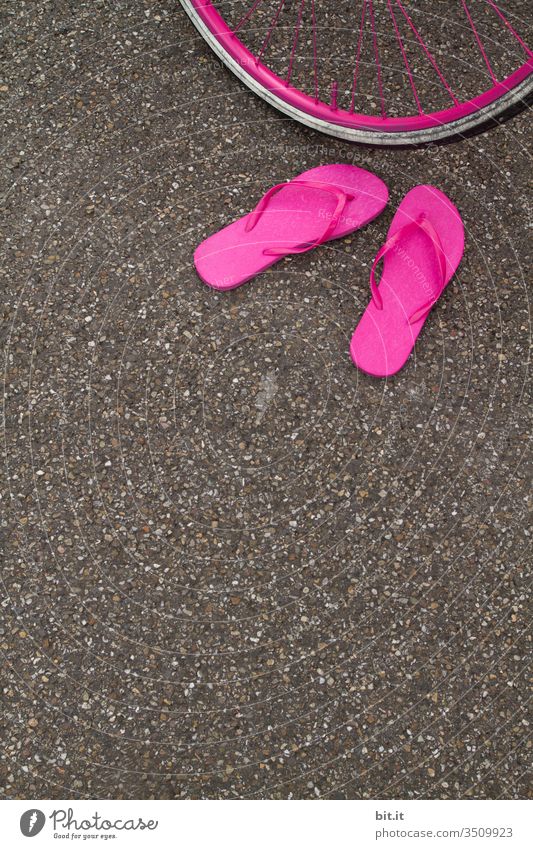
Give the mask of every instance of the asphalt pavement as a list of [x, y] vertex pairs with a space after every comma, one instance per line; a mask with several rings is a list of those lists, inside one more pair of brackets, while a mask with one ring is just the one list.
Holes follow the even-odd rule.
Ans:
[[[4, 549], [0, 638], [2, 654], [0, 791], [5, 798], [525, 798], [531, 749], [528, 703], [531, 468], [528, 454], [531, 238], [531, 123], [526, 113], [484, 135], [437, 147], [408, 150], [365, 149], [316, 134], [275, 113], [221, 67], [175, 2], [8, 2], [3, 3], [5, 46], [0, 87], [5, 123], [2, 159], [2, 301], [5, 348], [5, 412]], [[202, 238], [250, 209], [269, 187], [313, 166], [331, 162], [352, 163], [376, 172], [390, 186], [390, 205], [372, 225], [327, 247], [282, 261], [244, 287], [222, 295], [204, 286], [195, 273], [191, 255]], [[416, 183], [431, 183], [449, 194], [466, 222], [466, 252], [457, 274], [430, 317], [406, 369], [385, 382], [357, 372], [349, 356], [349, 338], [368, 300], [368, 269], [403, 195]]]

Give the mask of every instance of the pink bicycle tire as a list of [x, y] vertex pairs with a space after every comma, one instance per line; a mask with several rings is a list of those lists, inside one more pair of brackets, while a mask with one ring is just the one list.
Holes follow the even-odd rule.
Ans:
[[260, 61], [236, 35], [210, 0], [181, 0], [181, 4], [201, 34], [222, 61], [253, 91], [280, 111], [308, 126], [327, 134], [348, 140], [369, 144], [397, 145], [430, 142], [465, 133], [498, 118], [512, 108], [527, 102], [533, 90], [533, 52], [522, 42], [526, 60], [511, 73], [474, 97], [446, 109], [402, 117], [388, 117], [369, 115], [339, 107], [335, 102], [327, 103], [304, 92], [289, 84]]

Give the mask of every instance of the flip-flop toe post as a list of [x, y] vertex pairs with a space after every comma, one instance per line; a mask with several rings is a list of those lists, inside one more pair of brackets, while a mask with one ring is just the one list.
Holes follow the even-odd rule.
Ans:
[[[375, 257], [370, 274], [371, 299], [353, 334], [350, 347], [351, 357], [356, 366], [368, 374], [379, 377], [388, 377], [399, 371], [408, 359], [430, 311], [455, 273], [464, 251], [464, 226], [458, 210], [446, 195], [434, 186], [422, 185], [414, 188], [404, 197], [392, 221], [386, 241]], [[381, 279], [377, 282], [377, 266], [382, 263]]]
[[330, 240], [340, 238], [364, 226], [382, 211], [388, 201], [388, 190], [382, 180], [364, 169], [352, 165], [334, 164], [315, 168], [301, 174], [290, 182], [276, 185], [265, 194], [252, 212], [209, 237], [199, 245], [195, 252], [194, 261], [199, 276], [208, 285], [220, 291], [228, 290], [241, 285], [286, 256], [306, 252]]

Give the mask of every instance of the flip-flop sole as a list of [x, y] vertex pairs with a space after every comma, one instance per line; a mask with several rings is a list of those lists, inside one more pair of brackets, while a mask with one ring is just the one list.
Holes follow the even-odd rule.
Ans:
[[[353, 334], [350, 347], [351, 358], [359, 369], [375, 377], [388, 377], [399, 371], [409, 358], [427, 317], [413, 324], [409, 324], [409, 318], [420, 307], [438, 295], [440, 272], [438, 257], [427, 235], [413, 226], [390, 252], [384, 256], [379, 290], [383, 303], [383, 309], [378, 309], [373, 300], [370, 301]], [[387, 240], [403, 227], [416, 220], [423, 213], [436, 230], [441, 241], [446, 261], [445, 285], [451, 280], [460, 262], [464, 248], [464, 227], [458, 210], [445, 194], [435, 187], [423, 185], [414, 188], [404, 197], [391, 223]]]
[[[252, 230], [246, 233], [245, 226], [252, 212], [209, 237], [198, 246], [194, 255], [196, 269], [201, 279], [208, 285], [220, 291], [228, 290], [241, 285], [292, 252], [290, 247], [312, 242], [326, 229], [336, 207], [336, 201], [330, 192], [297, 185], [300, 180], [314, 180], [336, 187], [356, 197], [347, 201], [339, 221], [330, 239], [340, 238], [364, 226], [382, 211], [388, 201], [388, 189], [381, 179], [364, 169], [352, 165], [334, 164], [317, 167], [302, 173], [273, 196]], [[288, 249], [280, 256], [265, 255], [264, 249], [284, 246]]]

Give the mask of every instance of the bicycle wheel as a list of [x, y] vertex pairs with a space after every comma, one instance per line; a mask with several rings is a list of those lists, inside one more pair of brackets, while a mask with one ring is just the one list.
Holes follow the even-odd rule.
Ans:
[[340, 138], [370, 144], [400, 145], [435, 141], [469, 131], [526, 102], [533, 90], [533, 53], [527, 45], [533, 42], [530, 0], [505, 0], [506, 7], [489, 0], [285, 0], [180, 0], [188, 15], [220, 59], [257, 94], [286, 114], [315, 129]]

